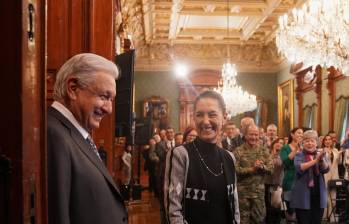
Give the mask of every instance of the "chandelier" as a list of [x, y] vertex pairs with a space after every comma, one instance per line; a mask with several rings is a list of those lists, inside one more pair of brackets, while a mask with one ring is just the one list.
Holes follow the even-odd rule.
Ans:
[[[229, 59], [230, 57], [229, 44], [227, 50], [228, 58], [227, 62], [223, 64], [221, 78], [218, 83], [218, 87], [214, 90], [220, 94], [221, 94], [226, 104], [227, 109], [228, 119], [242, 113], [255, 110], [257, 106], [256, 96], [250, 94], [242, 89], [238, 84], [236, 79], [237, 75], [237, 72], [235, 64], [231, 64]], [[227, 36], [229, 40], [229, 0], [227, 0]]]
[[256, 96], [252, 95], [245, 91], [238, 85], [236, 80], [237, 72], [235, 64], [232, 64], [228, 62], [223, 65], [222, 72], [222, 76], [218, 83], [218, 87], [214, 90], [221, 94], [225, 101], [227, 107], [227, 111], [229, 118], [233, 117], [244, 112], [256, 110], [257, 106]]
[[279, 28], [276, 35], [276, 44], [280, 53], [281, 53], [290, 61], [294, 63], [303, 62], [304, 66], [320, 65], [323, 67], [328, 67], [333, 66], [341, 71], [346, 75], [349, 71], [349, 0], [311, 0], [299, 9], [293, 9], [290, 17], [286, 14], [279, 18]]

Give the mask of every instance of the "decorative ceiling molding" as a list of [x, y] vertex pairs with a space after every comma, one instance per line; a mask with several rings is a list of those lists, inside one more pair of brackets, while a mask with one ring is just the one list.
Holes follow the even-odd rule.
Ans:
[[294, 7], [302, 4], [306, 0], [230, 0], [229, 7], [231, 24], [229, 38], [226, 34], [226, 22], [227, 6], [226, 1], [220, 0], [208, 1], [198, 0], [121, 0], [121, 11], [123, 24], [127, 33], [131, 34], [136, 51], [136, 70], [147, 70], [151, 71], [164, 70], [171, 70], [174, 63], [179, 60], [186, 63], [193, 69], [211, 69], [220, 70], [222, 64], [226, 59], [228, 45], [230, 49], [231, 61], [236, 64], [240, 72], [248, 72], [261, 73], [278, 72], [284, 60], [277, 52], [274, 39], [277, 27], [278, 17]]
[[[136, 50], [136, 70], [172, 70], [174, 64], [178, 61], [185, 62], [193, 69], [209, 69], [220, 70], [223, 63], [226, 59], [227, 51], [227, 47], [224, 45], [175, 45], [171, 46], [167, 44], [153, 44], [155, 45], [144, 46]], [[279, 66], [282, 62], [275, 49], [275, 45], [272, 41], [269, 46], [251, 45], [239, 46], [235, 45], [231, 45], [230, 48], [231, 55], [230, 60], [236, 64], [239, 72], [248, 72], [273, 73], [279, 71]]]

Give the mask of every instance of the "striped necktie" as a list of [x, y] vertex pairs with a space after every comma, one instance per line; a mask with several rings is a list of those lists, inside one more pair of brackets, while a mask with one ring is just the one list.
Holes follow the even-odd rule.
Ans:
[[93, 151], [98, 157], [102, 162], [102, 159], [101, 159], [96, 146], [92, 138], [90, 137], [92, 136], [88, 136], [86, 139], [89, 144], [91, 147], [91, 148]]

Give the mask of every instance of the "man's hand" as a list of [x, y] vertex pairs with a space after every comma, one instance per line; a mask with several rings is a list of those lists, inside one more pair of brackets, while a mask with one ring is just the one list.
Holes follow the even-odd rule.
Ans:
[[257, 170], [264, 169], [264, 162], [260, 160], [256, 160], [254, 166], [254, 170]]

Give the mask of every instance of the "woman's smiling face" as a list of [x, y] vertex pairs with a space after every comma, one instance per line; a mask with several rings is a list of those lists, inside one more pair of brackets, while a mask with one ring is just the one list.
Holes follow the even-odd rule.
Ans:
[[223, 122], [224, 120], [223, 111], [219, 104], [218, 100], [212, 98], [206, 97], [208, 98], [202, 98], [197, 101], [195, 108], [194, 116], [194, 120], [197, 132], [200, 139], [206, 142], [211, 143], [216, 143], [219, 135], [222, 129]]

